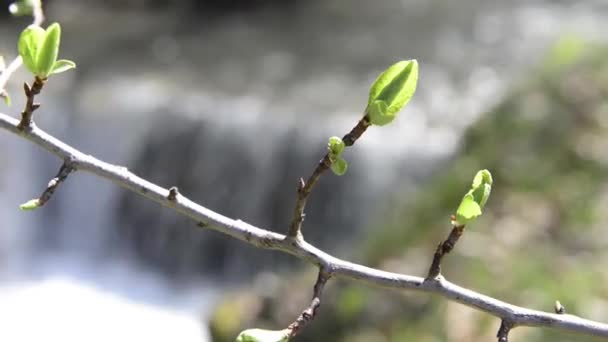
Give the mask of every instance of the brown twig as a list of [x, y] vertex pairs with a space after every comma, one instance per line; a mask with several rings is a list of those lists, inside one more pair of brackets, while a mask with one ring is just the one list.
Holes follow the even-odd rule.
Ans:
[[436, 250], [434, 254], [433, 260], [428, 272], [427, 279], [433, 279], [440, 275], [441, 271], [441, 262], [444, 256], [452, 251], [455, 245], [464, 232], [465, 226], [463, 225], [454, 225], [452, 230], [449, 235], [447, 239], [438, 245]]
[[47, 79], [43, 79], [36, 77], [31, 87], [26, 83], [24, 83], [24, 90], [26, 97], [26, 104], [24, 109], [21, 114], [21, 120], [18, 127], [21, 130], [28, 128], [32, 125], [33, 119], [32, 121], [33, 112], [40, 107], [40, 104], [34, 102], [35, 96], [39, 94], [43, 87]]
[[[301, 177], [298, 183], [296, 204], [294, 211], [294, 216], [290, 225], [287, 236], [293, 238], [301, 234], [301, 227], [305, 216], [304, 211], [307, 200], [313, 188], [317, 183], [324, 172], [331, 167], [330, 155], [327, 152], [309, 177], [305, 182]], [[366, 114], [350, 132], [343, 137], [344, 144], [347, 146], [352, 146], [356, 141], [366, 130], [371, 124]]]
[[510, 331], [514, 326], [513, 323], [503, 319], [501, 323], [500, 327], [496, 336], [498, 338], [498, 342], [508, 342], [508, 335]]
[[310, 304], [307, 308], [303, 310], [299, 317], [292, 323], [289, 325], [288, 329], [290, 332], [289, 336], [290, 338], [295, 336], [308, 324], [316, 318], [317, 311], [320, 306], [321, 302], [321, 297], [323, 289], [327, 281], [330, 277], [330, 274], [326, 272], [323, 268], [320, 268], [317, 280], [314, 286], [313, 291], [313, 296]]
[[43, 206], [45, 204], [49, 201], [60, 184], [66, 180], [70, 173], [71, 173], [75, 170], [71, 163], [74, 162], [70, 159], [66, 159], [59, 170], [56, 176], [52, 179], [48, 183], [47, 187], [38, 199], [37, 203], [39, 207]]

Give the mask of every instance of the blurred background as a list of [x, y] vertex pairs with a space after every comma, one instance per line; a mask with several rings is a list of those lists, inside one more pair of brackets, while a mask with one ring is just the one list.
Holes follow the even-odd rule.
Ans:
[[[297, 179], [310, 173], [324, 152], [328, 136], [346, 134], [358, 121], [366, 104], [368, 87], [381, 70], [399, 59], [417, 58], [421, 67], [417, 95], [391, 126], [371, 128], [345, 156], [351, 166], [344, 177], [325, 175], [309, 201], [304, 231], [308, 241], [337, 256], [387, 270], [425, 276], [435, 245], [449, 233], [449, 218], [478, 168], [489, 168], [496, 177], [487, 214], [472, 226], [445, 263], [444, 275], [456, 283], [515, 304], [551, 312], [556, 299], [572, 314], [608, 322], [608, 105], [608, 50], [604, 47], [608, 25], [608, 3], [602, 1], [400, 0], [373, 1], [355, 0], [132, 0], [92, 1], [47, 0], [47, 23], [58, 21], [63, 26], [61, 57], [77, 61], [77, 70], [51, 78], [40, 99], [43, 105], [34, 118], [39, 126], [82, 151], [129, 169], [165, 187], [177, 185], [182, 193], [215, 211], [284, 233], [292, 214]], [[258, 250], [214, 232], [202, 230], [172, 212], [86, 173], [74, 173], [43, 209], [23, 214], [17, 205], [39, 195], [60, 166], [60, 160], [10, 133], [0, 135], [0, 341], [232, 341], [241, 329], [252, 327], [284, 329], [308, 303], [316, 275], [313, 267], [282, 254]], [[295, 341], [493, 341], [499, 320], [445, 300], [418, 293], [387, 291], [336, 281], [329, 284], [318, 319]], [[8, 16], [9, 1], [2, 1], [0, 52], [8, 62], [15, 57], [18, 34], [32, 19]], [[513, 341], [600, 341], [549, 330], [520, 328], [511, 332]], [[14, 104], [1, 110], [18, 117], [24, 102], [20, 84], [32, 78], [21, 69], [7, 86]]]

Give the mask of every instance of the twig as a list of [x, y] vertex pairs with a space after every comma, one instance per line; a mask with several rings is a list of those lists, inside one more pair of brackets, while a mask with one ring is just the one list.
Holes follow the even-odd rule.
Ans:
[[[6, 94], [5, 88], [8, 81], [14, 72], [21, 66], [23, 62], [21, 56], [16, 57], [0, 75], [0, 92]], [[33, 11], [32, 13], [33, 19], [32, 25], [39, 26], [44, 22], [44, 14], [42, 9], [42, 5], [40, 0], [32, 1]]]
[[64, 182], [67, 178], [71, 172], [75, 171], [72, 165], [72, 161], [68, 157], [62, 165], [56, 176], [52, 179], [48, 183], [47, 187], [38, 199], [37, 203], [39, 207], [43, 206], [49, 201], [60, 184]]
[[288, 329], [290, 332], [290, 337], [294, 337], [304, 328], [311, 322], [315, 319], [317, 311], [320, 306], [321, 302], [321, 298], [322, 292], [327, 281], [330, 277], [330, 274], [328, 273], [321, 267], [319, 271], [318, 277], [313, 289], [313, 296], [310, 304], [300, 315], [293, 323], [289, 325]]
[[40, 107], [40, 104], [34, 102], [35, 96], [39, 94], [43, 87], [47, 79], [43, 79], [36, 77], [31, 87], [26, 83], [24, 83], [24, 90], [26, 97], [26, 104], [24, 109], [21, 114], [21, 120], [18, 127], [21, 130], [28, 128], [32, 125], [33, 121], [33, 112]]
[[[288, 237], [293, 238], [301, 234], [301, 227], [305, 217], [304, 210], [309, 196], [313, 188], [317, 183], [323, 173], [331, 167], [330, 155], [327, 153], [320, 161], [309, 178], [305, 181], [301, 178], [298, 183], [296, 204], [294, 211], [294, 216], [288, 230]], [[356, 141], [366, 130], [371, 124], [366, 114], [350, 132], [343, 137], [344, 144], [347, 146], [352, 146]]]
[[452, 251], [455, 245], [464, 232], [465, 226], [463, 225], [454, 225], [452, 230], [446, 240], [439, 244], [434, 254], [433, 260], [428, 273], [427, 279], [431, 279], [435, 278], [440, 275], [441, 271], [441, 262], [444, 256]]
[[97, 175], [133, 192], [143, 196], [194, 220], [200, 227], [209, 228], [260, 248], [285, 252], [327, 270], [332, 276], [386, 288], [411, 290], [435, 294], [510, 322], [515, 326], [546, 327], [595, 336], [608, 337], [608, 324], [585, 319], [573, 315], [549, 313], [530, 309], [510, 304], [456, 285], [439, 276], [433, 281], [425, 281], [425, 278], [388, 272], [345, 261], [330, 255], [308, 243], [302, 238], [286, 239], [284, 235], [256, 227], [240, 220], [233, 220], [200, 205], [182, 195], [176, 203], [168, 200], [169, 191], [130, 172], [126, 168], [104, 162], [92, 156], [85, 154], [50, 135], [33, 125], [30, 129], [22, 131], [18, 128], [18, 120], [0, 112], [0, 127], [33, 142], [53, 154], [63, 159], [72, 158], [72, 166], [76, 169]]
[[501, 322], [501, 324], [497, 334], [498, 342], [508, 342], [508, 335], [510, 331], [514, 326], [511, 322], [508, 321], [503, 319]]

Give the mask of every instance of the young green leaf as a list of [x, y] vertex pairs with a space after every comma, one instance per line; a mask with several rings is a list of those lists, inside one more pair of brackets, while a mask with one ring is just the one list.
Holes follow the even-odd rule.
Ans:
[[61, 29], [58, 23], [52, 23], [46, 30], [44, 40], [38, 52], [37, 61], [38, 76], [42, 78], [48, 77], [51, 73], [57, 60], [60, 42]]
[[39, 73], [37, 63], [38, 52], [45, 38], [45, 30], [38, 26], [30, 25], [21, 33], [18, 43], [18, 51], [25, 65], [29, 71], [36, 75]]
[[464, 196], [456, 212], [456, 218], [453, 223], [455, 225], [465, 225], [473, 221], [478, 217], [482, 215], [482, 211], [490, 195], [492, 183], [493, 182], [491, 174], [488, 170], [479, 170], [475, 176], [470, 190]]
[[289, 339], [289, 330], [274, 331], [270, 330], [258, 329], [248, 329], [240, 333], [234, 342], [287, 342]]
[[381, 126], [386, 125], [394, 120], [397, 114], [409, 101], [415, 92], [418, 78], [418, 64], [416, 60], [410, 60], [397, 62], [381, 73], [370, 88], [368, 103], [366, 112], [369, 116], [371, 124]]
[[331, 163], [331, 169], [336, 176], [341, 176], [345, 174], [347, 170], [348, 166], [347, 162], [342, 158], [338, 156], [334, 157], [336, 158], [332, 158]]
[[33, 199], [21, 205], [20, 204], [20, 209], [24, 211], [31, 211], [36, 209], [40, 207], [40, 203], [39, 199]]
[[340, 138], [336, 136], [329, 137], [328, 148], [329, 153], [335, 156], [340, 156], [343, 151], [345, 147], [345, 145], [341, 138]]
[[76, 64], [73, 61], [62, 59], [56, 62], [53, 67], [49, 75], [62, 73], [71, 69], [76, 68]]

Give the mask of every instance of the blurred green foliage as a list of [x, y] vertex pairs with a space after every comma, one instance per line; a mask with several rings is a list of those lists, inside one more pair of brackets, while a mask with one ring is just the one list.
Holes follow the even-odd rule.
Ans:
[[[482, 168], [491, 169], [494, 180], [493, 194], [481, 218], [469, 226], [454, 251], [444, 262], [443, 273], [449, 279], [463, 286], [518, 305], [552, 312], [555, 300], [559, 300], [569, 313], [600, 321], [608, 321], [608, 204], [608, 48], [588, 45], [569, 35], [558, 43], [539, 68], [529, 73], [529, 79], [515, 87], [495, 109], [483, 116], [464, 136], [459, 154], [440, 167], [414, 199], [387, 199], [395, 209], [376, 223], [364, 245], [364, 255], [357, 256], [366, 264], [388, 270], [424, 276], [437, 243], [446, 237], [450, 228], [450, 217], [470, 183], [472, 173]], [[318, 318], [296, 341], [415, 341], [420, 342], [459, 341], [493, 341], [500, 323], [498, 319], [444, 299], [419, 293], [389, 291], [340, 282], [327, 290]], [[603, 340], [546, 329], [517, 328], [512, 333], [512, 341], [542, 342], [576, 341], [587, 342]], [[263, 319], [272, 329], [286, 326], [306, 304], [308, 289], [300, 303], [294, 304], [293, 313], [270, 314]], [[294, 284], [286, 280], [282, 287], [273, 292], [277, 303], [293, 298]]]

